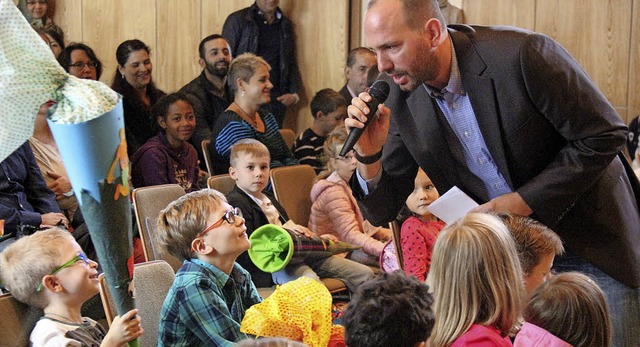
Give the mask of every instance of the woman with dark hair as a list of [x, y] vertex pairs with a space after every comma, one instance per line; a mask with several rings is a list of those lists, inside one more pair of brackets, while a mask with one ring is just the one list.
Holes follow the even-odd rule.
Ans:
[[155, 121], [151, 116], [151, 108], [165, 93], [155, 87], [151, 75], [153, 67], [150, 58], [150, 48], [140, 40], [134, 39], [122, 42], [118, 47], [116, 53], [118, 68], [115, 73], [111, 88], [123, 96], [124, 120], [128, 153], [129, 157], [143, 144], [155, 134], [153, 130]]
[[59, 64], [70, 74], [79, 78], [97, 80], [101, 77], [103, 67], [101, 62], [90, 47], [82, 43], [70, 43], [62, 52], [58, 58]]

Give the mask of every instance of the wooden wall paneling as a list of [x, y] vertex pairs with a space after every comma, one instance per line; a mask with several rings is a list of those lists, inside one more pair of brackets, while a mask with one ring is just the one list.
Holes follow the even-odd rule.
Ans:
[[[627, 123], [636, 116], [640, 114], [640, 0], [634, 0], [632, 4], [632, 23], [630, 35], [630, 40], [631, 45], [630, 50], [628, 87], [628, 95], [629, 105], [627, 115], [625, 119]], [[624, 75], [619, 77], [623, 79]]]
[[216, 1], [208, 0], [203, 0], [201, 7], [201, 39], [211, 34], [221, 34], [223, 25], [228, 15], [238, 10], [250, 6], [255, 0], [233, 0], [235, 1], [221, 0]]
[[282, 0], [280, 6], [287, 17], [293, 21], [296, 34], [297, 59], [301, 74], [304, 87], [300, 103], [288, 113], [285, 126], [299, 133], [311, 125], [312, 119], [309, 107], [310, 100], [317, 91], [324, 88], [340, 88], [344, 82], [343, 65], [348, 50], [349, 38], [349, 3], [341, 0], [308, 1]]
[[553, 15], [537, 15], [535, 30], [553, 37], [565, 47], [583, 67], [615, 107], [626, 106], [628, 94], [627, 85], [624, 81], [629, 75], [629, 55], [630, 45], [629, 38], [631, 27], [631, 0], [611, 1], [589, 0], [538, 0], [536, 12], [540, 14], [555, 14]]
[[[157, 46], [156, 35], [157, 31], [156, 20], [156, 0], [113, 0], [105, 1], [83, 0], [83, 11], [82, 15], [83, 31], [83, 41], [93, 48], [97, 55], [104, 65], [103, 74], [100, 80], [110, 85], [117, 66], [115, 55], [116, 49], [123, 41], [131, 39], [140, 39], [151, 48], [151, 57], [153, 64], [157, 63]], [[156, 79], [155, 71], [152, 78]]]
[[82, 0], [63, 0], [65, 1], [58, 0], [55, 4], [55, 10], [53, 18], [54, 22], [61, 28], [65, 36], [64, 40], [66, 44], [73, 42], [79, 42], [84, 40], [83, 35], [82, 10], [83, 12], [82, 4]]
[[198, 64], [197, 48], [200, 41], [201, 25], [201, 0], [163, 0], [157, 2], [157, 34], [155, 54], [154, 77], [158, 86], [168, 93], [176, 91], [194, 78], [201, 70]]
[[515, 26], [526, 29], [533, 30], [535, 21], [535, 6], [536, 0], [494, 0], [490, 1], [474, 0], [462, 0], [462, 6], [466, 22], [469, 23], [484, 25], [506, 25]]

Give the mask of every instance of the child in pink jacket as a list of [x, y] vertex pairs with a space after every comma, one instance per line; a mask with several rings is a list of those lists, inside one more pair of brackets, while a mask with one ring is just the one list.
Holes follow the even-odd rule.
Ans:
[[350, 252], [347, 258], [366, 265], [378, 266], [379, 258], [386, 241], [391, 238], [390, 229], [374, 227], [365, 221], [347, 182], [356, 168], [356, 161], [352, 152], [343, 158], [338, 155], [345, 141], [347, 134], [345, 127], [341, 125], [331, 132], [324, 144], [324, 155], [328, 158], [327, 165], [329, 170], [319, 174], [319, 179], [314, 185], [311, 191], [312, 208], [308, 227], [319, 235], [330, 234], [342, 241], [361, 246], [361, 250]]

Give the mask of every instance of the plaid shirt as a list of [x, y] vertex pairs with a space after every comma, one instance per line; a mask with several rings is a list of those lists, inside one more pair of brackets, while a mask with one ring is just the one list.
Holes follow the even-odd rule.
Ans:
[[230, 277], [211, 264], [198, 259], [193, 258], [183, 263], [165, 300], [162, 308], [158, 334], [158, 346], [233, 346], [234, 342], [246, 338], [245, 334], [240, 332], [240, 324], [246, 310], [254, 304], [262, 301], [250, 277], [249, 273], [235, 262]]

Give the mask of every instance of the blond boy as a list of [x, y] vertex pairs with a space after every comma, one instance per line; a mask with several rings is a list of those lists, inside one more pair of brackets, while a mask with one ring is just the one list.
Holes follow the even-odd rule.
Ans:
[[[290, 221], [285, 210], [271, 194], [265, 190], [268, 184], [270, 168], [270, 156], [267, 147], [256, 139], [243, 139], [233, 144], [230, 153], [230, 164], [229, 173], [236, 182], [236, 186], [227, 196], [229, 203], [241, 209], [245, 218], [246, 227], [249, 235], [260, 226], [267, 224], [284, 225], [301, 234], [312, 237], [316, 235], [305, 227], [298, 225]], [[305, 260], [304, 264], [289, 265], [282, 270], [271, 274], [263, 272], [256, 267], [245, 254], [238, 259], [241, 265], [246, 267], [258, 287], [267, 287], [272, 285], [271, 280], [279, 285], [303, 276], [318, 280], [321, 278], [330, 277], [342, 280], [353, 293], [361, 283], [373, 278], [373, 270], [367, 266], [336, 256], [313, 260]]]
[[215, 190], [206, 189], [188, 194], [173, 202], [160, 213], [158, 220], [158, 237], [170, 254], [184, 261], [165, 300], [161, 313], [158, 336], [158, 346], [233, 346], [235, 342], [248, 337], [240, 331], [240, 325], [245, 313], [253, 304], [262, 302], [248, 272], [235, 262], [236, 258], [250, 247], [241, 211], [229, 205], [223, 195]]
[[0, 266], [2, 282], [16, 299], [27, 304], [44, 310], [44, 316], [39, 320], [31, 334], [30, 341], [33, 346], [78, 346], [83, 345], [120, 346], [140, 336], [143, 332], [136, 309], [129, 311], [121, 317], [115, 318], [108, 333], [94, 320], [81, 316], [81, 305], [99, 292], [97, 263], [87, 258], [82, 249], [68, 231], [57, 228], [51, 228], [19, 239], [0, 254]]

